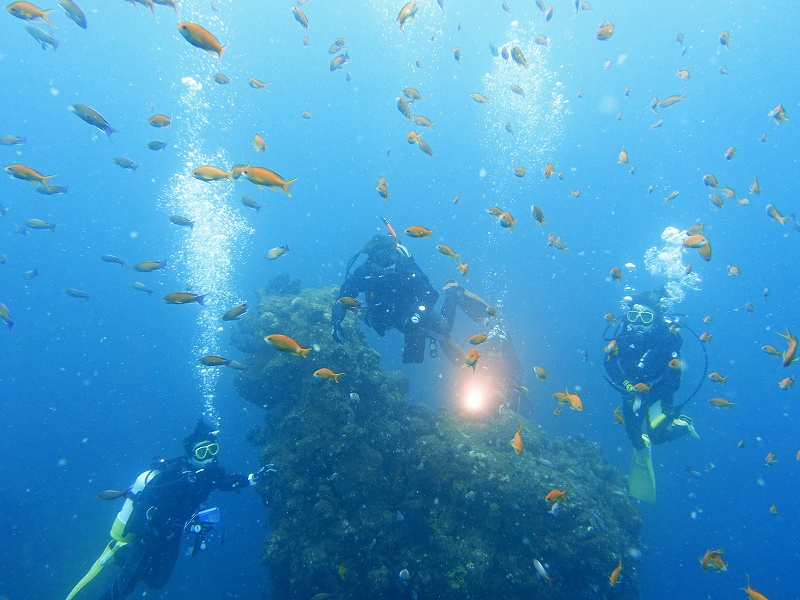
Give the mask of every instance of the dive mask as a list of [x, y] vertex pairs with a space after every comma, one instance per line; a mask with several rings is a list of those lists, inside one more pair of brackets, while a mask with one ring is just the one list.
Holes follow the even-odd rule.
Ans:
[[195, 447], [193, 451], [193, 456], [196, 460], [201, 461], [210, 460], [218, 454], [219, 450], [219, 445], [215, 442], [210, 442], [204, 443]]
[[628, 322], [632, 324], [640, 323], [646, 326], [652, 324], [654, 317], [654, 313], [646, 307], [639, 305], [634, 305], [633, 309], [628, 311], [626, 317]]

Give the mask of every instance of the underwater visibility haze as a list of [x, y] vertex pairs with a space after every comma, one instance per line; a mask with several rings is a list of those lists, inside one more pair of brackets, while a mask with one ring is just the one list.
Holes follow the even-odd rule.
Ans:
[[[101, 553], [121, 501], [95, 499], [101, 490], [124, 490], [157, 459], [175, 457], [200, 416], [219, 429], [220, 461], [232, 473], [252, 473], [271, 463], [277, 471], [240, 494], [212, 494], [206, 507], [220, 507], [224, 518], [198, 556], [182, 556], [159, 598], [726, 598], [798, 598], [800, 445], [794, 335], [800, 331], [796, 258], [800, 252], [797, 155], [800, 76], [792, 56], [800, 5], [742, 1], [653, 3], [510, 0], [335, 1], [79, 0], [86, 24], [79, 26], [72, 1], [47, 5], [12, 2], [0, 18], [0, 64], [3, 68], [0, 201], [0, 415], [3, 455], [0, 459], [0, 599], [64, 598]], [[374, 234], [396, 235], [438, 292], [451, 278], [492, 306], [477, 322], [457, 313], [452, 336], [467, 361], [454, 366], [434, 342], [419, 365], [402, 363], [403, 334], [370, 330], [361, 311], [347, 311], [342, 344], [331, 339], [331, 314], [352, 258]], [[698, 434], [651, 447], [657, 498], [649, 504], [627, 494], [633, 448], [619, 421], [620, 392], [603, 379], [634, 297], [658, 289], [671, 332], [682, 337], [676, 400]], [[505, 386], [514, 367], [467, 340], [498, 327], [513, 344], [522, 378]], [[264, 340], [282, 334], [311, 349], [305, 359]], [[114, 575], [110, 565], [84, 593], [98, 596]], [[222, 316], [247, 303], [243, 315]], [[344, 375], [327, 380], [322, 367]]]

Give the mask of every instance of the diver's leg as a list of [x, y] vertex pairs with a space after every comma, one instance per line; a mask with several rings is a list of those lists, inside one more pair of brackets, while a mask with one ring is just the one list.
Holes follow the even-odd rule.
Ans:
[[452, 287], [445, 287], [445, 297], [441, 309], [440, 314], [442, 318], [444, 326], [442, 328], [443, 333], [449, 334], [452, 330], [454, 324], [456, 308], [458, 301], [458, 286], [453, 282]]
[[166, 584], [170, 577], [174, 568], [179, 552], [180, 536], [176, 538], [153, 547], [152, 551], [148, 555], [146, 560], [143, 564], [142, 573], [142, 579], [151, 589], [160, 589]]
[[644, 406], [639, 406], [638, 411], [634, 411], [634, 403], [637, 398], [625, 396], [623, 399], [623, 417], [626, 434], [635, 449], [638, 450], [645, 448], [645, 443], [642, 437], [642, 425], [645, 415], [645, 410]]
[[142, 578], [142, 572], [141, 568], [145, 560], [147, 552], [148, 546], [140, 541], [136, 541], [128, 544], [118, 552], [114, 559], [118, 562], [122, 560], [122, 570], [112, 584], [109, 590], [102, 596], [102, 600], [121, 600], [127, 597], [131, 593]]
[[442, 313], [445, 317], [445, 310], [448, 300], [454, 299], [457, 306], [475, 322], [486, 323], [488, 318], [487, 311], [489, 304], [476, 295], [470, 292], [458, 284], [453, 280], [448, 280], [443, 288], [445, 295], [445, 302], [442, 308]]
[[[452, 363], [457, 366], [464, 364], [464, 353], [457, 343], [449, 336], [452, 329], [452, 321], [448, 322], [447, 317], [443, 315], [429, 314], [425, 319], [422, 325], [422, 330], [434, 341]], [[453, 317], [455, 310], [455, 301], [453, 301], [452, 307]], [[448, 297], [444, 302], [447, 303]]]

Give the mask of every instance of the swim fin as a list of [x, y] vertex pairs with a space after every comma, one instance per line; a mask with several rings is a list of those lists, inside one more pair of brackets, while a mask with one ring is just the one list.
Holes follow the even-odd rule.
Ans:
[[652, 465], [651, 450], [649, 445], [644, 448], [634, 451], [631, 465], [629, 481], [629, 492], [631, 496], [639, 500], [653, 504], [656, 502], [656, 490], [655, 479]]
[[65, 600], [71, 600], [77, 594], [100, 573], [109, 560], [111, 559], [118, 549], [127, 544], [112, 540], [104, 549], [100, 556], [95, 562], [86, 574], [71, 591]]

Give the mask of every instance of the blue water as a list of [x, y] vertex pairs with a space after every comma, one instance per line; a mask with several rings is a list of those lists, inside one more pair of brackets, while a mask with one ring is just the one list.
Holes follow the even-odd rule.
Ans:
[[[434, 228], [433, 239], [406, 242], [436, 287], [458, 272], [433, 247], [444, 242], [463, 254], [470, 273], [459, 281], [497, 306], [525, 367], [531, 400], [526, 412], [552, 436], [584, 435], [601, 443], [611, 461], [627, 471], [631, 449], [612, 417], [618, 397], [602, 380], [604, 313], [618, 311], [621, 296], [666, 282], [646, 269], [644, 252], [663, 247], [662, 231], [702, 222], [715, 254], [709, 264], [686, 252], [700, 280], [675, 308], [697, 332], [710, 331], [709, 368], [731, 377], [724, 387], [707, 382], [687, 409], [702, 437], [655, 448], [659, 504], [643, 507], [643, 598], [742, 598], [748, 572], [755, 588], [772, 599], [798, 597], [798, 411], [797, 390], [781, 391], [776, 382], [798, 372], [759, 351], [764, 344], [786, 347], [778, 332], [800, 329], [796, 265], [800, 234], [766, 218], [764, 206], [773, 202], [785, 215], [796, 212], [798, 74], [793, 57], [798, 5], [748, 2], [595, 3], [592, 13], [559, 1], [549, 24], [531, 1], [486, 2], [446, 0], [443, 12], [433, 0], [421, 1], [416, 20], [399, 33], [395, 20], [402, 3], [310, 0], [303, 8], [311, 24], [305, 33], [285, 3], [221, 0], [184, 2], [178, 14], [163, 6], [152, 12], [119, 0], [83, 0], [90, 27], [82, 31], [59, 10], [51, 14], [59, 50], [42, 51], [19, 20], [6, 13], [0, 19], [0, 62], [3, 74], [1, 135], [24, 135], [26, 144], [0, 148], [3, 165], [23, 162], [69, 187], [68, 195], [42, 196], [27, 182], [0, 177], [0, 203], [9, 210], [0, 220], [0, 299], [11, 311], [14, 329], [0, 331], [0, 449], [0, 596], [14, 599], [63, 597], [101, 551], [118, 506], [93, 498], [102, 489], [127, 487], [155, 456], [173, 456], [201, 413], [220, 421], [225, 466], [245, 474], [258, 468], [258, 453], [242, 439], [265, 415], [236, 396], [232, 371], [201, 370], [196, 359], [209, 351], [241, 359], [218, 316], [286, 272], [311, 287], [341, 283], [346, 262], [387, 217], [398, 231], [417, 224]], [[225, 512], [226, 538], [196, 559], [182, 558], [161, 597], [258, 597], [266, 579], [259, 562], [266, 514], [255, 492], [213, 497]], [[410, 367], [400, 365], [400, 335], [374, 341], [387, 368], [404, 368], [412, 378], [412, 400], [451, 405], [455, 370], [441, 360]], [[203, 163], [227, 167], [249, 161], [295, 179], [291, 198], [244, 181], [201, 184], [188, 175]], [[423, 135], [436, 154], [430, 158], [404, 139], [412, 127], [396, 109], [395, 98], [409, 85], [424, 94], [410, 109], [438, 123]], [[221, 61], [191, 46], [177, 32], [178, 19], [201, 23], [229, 45]], [[752, 202], [714, 210], [701, 177], [709, 172]], [[66, 110], [73, 102], [91, 105], [119, 131], [113, 141]], [[587, 410], [554, 418], [552, 391], [579, 389]], [[188, 289], [209, 294], [206, 308], [161, 303], [163, 294]], [[700, 570], [697, 560], [708, 548], [724, 548], [729, 571], [720, 575]], [[520, 47], [531, 64], [527, 70], [490, 54], [489, 44]], [[703, 358], [696, 341], [686, 335], [687, 382], [699, 380]], [[327, 49], [336, 37], [346, 38], [350, 62], [331, 74]], [[499, 227], [484, 209], [499, 204], [518, 219], [513, 233]], [[58, 224], [54, 231], [15, 232], [15, 226], [32, 217]], [[130, 266], [143, 260], [167, 260], [166, 271], [134, 275]], [[686, 100], [653, 114], [649, 100], [686, 93]], [[199, 220], [193, 232], [174, 226], [166, 218], [176, 212]], [[170, 129], [153, 130], [146, 120], [158, 111], [174, 118]], [[605, 43], [594, 39], [602, 18], [615, 24], [615, 35]], [[287, 243], [292, 251], [274, 263], [262, 258], [267, 249]], [[782, 102], [790, 120], [777, 127], [766, 113]], [[717, 395], [738, 403], [731, 411], [714, 410], [706, 402]], [[542, 207], [548, 224], [542, 229], [529, 217], [531, 203]], [[112, 163], [120, 155], [142, 164], [135, 174]], [[563, 237], [568, 254], [546, 245], [550, 230]], [[258, 214], [240, 205], [239, 197], [248, 194], [264, 206]], [[554, 161], [565, 180], [543, 178], [544, 164]], [[388, 205], [374, 189], [379, 175], [388, 178]], [[125, 268], [99, 261], [105, 252], [127, 259]], [[269, 92], [248, 87], [249, 76], [271, 82]], [[249, 144], [259, 131], [268, 149], [257, 155]], [[90, 293], [89, 302], [64, 295], [67, 286]], [[534, 363], [551, 373], [545, 384], [533, 379]], [[156, 291], [151, 297], [129, 287], [137, 279]], [[155, 138], [170, 144], [162, 153], [145, 148]], [[746, 192], [755, 175], [764, 191], [757, 197]], [[607, 276], [613, 266], [624, 270], [622, 286]], [[532, 37], [541, 34], [551, 39], [548, 48], [535, 47]], [[233, 80], [220, 87], [211, 78], [220, 70]], [[720, 32], [730, 31], [730, 50], [719, 44]], [[42, 276], [25, 282], [21, 275], [35, 267]], [[476, 91], [490, 99], [486, 106], [469, 99]], [[512, 83], [527, 90], [524, 99], [507, 89]], [[741, 277], [727, 276], [728, 263], [740, 267]], [[688, 82], [675, 77], [679, 67], [692, 73]], [[704, 473], [698, 481], [684, 472], [686, 466]], [[763, 460], [769, 451], [779, 459], [771, 468]], [[511, 173], [518, 165], [528, 169], [522, 180]], [[723, 155], [731, 145], [738, 153], [729, 163]], [[462, 319], [458, 335], [474, 333]], [[630, 165], [616, 163], [624, 147]], [[674, 37], [684, 33], [685, 56]]]

